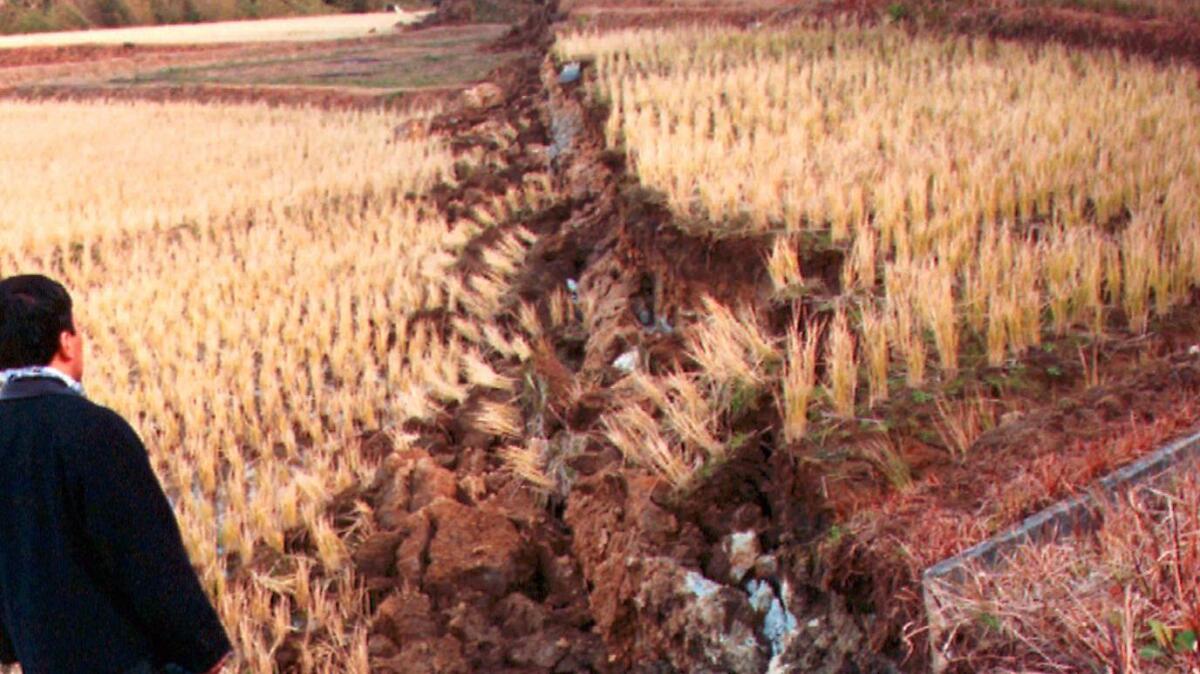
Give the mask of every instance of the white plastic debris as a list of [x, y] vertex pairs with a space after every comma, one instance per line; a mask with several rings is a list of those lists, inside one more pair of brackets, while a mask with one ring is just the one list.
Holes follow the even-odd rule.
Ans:
[[613, 361], [612, 366], [619, 371], [625, 374], [630, 374], [637, 369], [638, 361], [638, 353], [637, 349], [632, 349], [620, 355]]
[[772, 603], [776, 599], [773, 590], [767, 581], [751, 580], [746, 584], [745, 588], [750, 597], [749, 602], [752, 608], [758, 613], [765, 614], [769, 611]]
[[581, 72], [581, 64], [578, 62], [571, 62], [564, 65], [559, 75], [558, 80], [559, 84], [569, 84], [579, 80]]

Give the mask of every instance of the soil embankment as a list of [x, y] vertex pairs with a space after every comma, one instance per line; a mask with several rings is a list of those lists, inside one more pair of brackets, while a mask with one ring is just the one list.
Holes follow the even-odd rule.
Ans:
[[503, 468], [497, 455], [504, 441], [474, 423], [487, 395], [478, 392], [436, 424], [407, 430], [419, 436], [418, 449], [393, 455], [369, 494], [380, 531], [357, 550], [356, 562], [374, 597], [375, 613], [371, 652], [378, 671], [763, 672], [772, 664], [805, 671], [882, 671], [887, 665], [866, 647], [866, 631], [844, 600], [817, 588], [808, 546], [823, 526], [817, 500], [790, 457], [777, 451], [770, 420], [751, 413], [740, 422], [755, 439], [684, 499], [600, 441], [599, 417], [621, 401], [614, 387], [614, 358], [633, 349], [644, 354], [650, 370], [666, 370], [683, 359], [676, 325], [692, 319], [702, 292], [732, 303], [754, 303], [765, 278], [757, 240], [701, 240], [676, 230], [664, 205], [626, 174], [622, 158], [603, 149], [603, 111], [588, 106], [578, 83], [560, 84], [556, 66], [545, 59], [554, 7], [548, 5], [507, 39], [542, 47], [499, 78], [501, 100], [441, 117], [431, 131], [450, 135], [457, 149], [484, 157], [455, 184], [435, 191], [438, 205], [450, 222], [544, 171], [552, 177], [554, 198], [541, 208], [495, 224], [467, 246], [460, 270], [480, 265], [478, 252], [520, 227], [538, 236], [513, 284], [516, 300], [547, 316], [560, 289], [572, 288], [578, 321], [543, 335], [526, 370], [516, 372], [542, 394], [522, 403], [526, 441], [551, 445], [563, 480], [540, 493]]
[[[404, 429], [417, 440], [391, 456], [367, 495], [379, 531], [356, 550], [355, 562], [373, 597], [371, 653], [374, 672], [635, 672], [892, 671], [899, 660], [912, 672], [924, 668], [918, 579], [922, 566], [970, 545], [978, 523], [998, 528], [1188, 427], [1200, 392], [1197, 360], [1182, 353], [1200, 338], [1200, 314], [1192, 304], [1163, 321], [1151, 338], [1113, 339], [1088, 354], [1060, 343], [1028, 353], [998, 390], [972, 389], [1002, 398], [996, 427], [975, 441], [965, 461], [953, 457], [931, 432], [941, 414], [931, 401], [903, 395], [878, 412], [889, 430], [866, 433], [831, 428], [824, 446], [786, 447], [769, 395], [747, 403], [730, 424], [746, 442], [688, 495], [673, 492], [603, 441], [602, 415], [624, 404], [615, 361], [632, 352], [650, 374], [687, 366], [680, 335], [705, 293], [730, 305], [756, 307], [778, 329], [798, 319], [796, 312], [820, 312], [818, 298], [783, 307], [770, 305], [761, 239], [704, 239], [682, 233], [661, 201], [627, 172], [623, 155], [606, 150], [602, 128], [606, 115], [546, 55], [558, 9], [550, 2], [501, 41], [502, 48], [528, 44], [528, 55], [471, 93], [466, 106], [436, 119], [429, 132], [445, 135], [472, 162], [434, 192], [437, 209], [451, 223], [548, 176], [550, 193], [536, 208], [517, 209], [477, 234], [455, 266], [465, 276], [487, 269], [487, 251], [499, 242], [532, 234], [498, 321], [516, 325], [523, 307], [547, 326], [524, 365], [494, 359], [494, 368], [519, 382], [520, 433], [506, 435], [479, 421], [497, 393], [477, 389], [434, 422]], [[911, 465], [911, 485], [901, 489], [848, 449], [871, 439], [889, 441]], [[500, 459], [506, 446], [543, 446], [553, 478], [534, 488]], [[802, 264], [836, 288], [842, 257], [836, 250], [813, 250]], [[450, 331], [456, 315], [430, 316]], [[567, 299], [567, 320], [550, 320]], [[980, 388], [1000, 375], [981, 371]]]

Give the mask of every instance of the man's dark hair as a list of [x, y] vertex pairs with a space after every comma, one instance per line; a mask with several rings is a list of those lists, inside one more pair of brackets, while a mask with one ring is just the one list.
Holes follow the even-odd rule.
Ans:
[[0, 280], [0, 370], [49, 364], [58, 350], [62, 331], [75, 332], [70, 295], [62, 285], [52, 279], [39, 275], [19, 275]]

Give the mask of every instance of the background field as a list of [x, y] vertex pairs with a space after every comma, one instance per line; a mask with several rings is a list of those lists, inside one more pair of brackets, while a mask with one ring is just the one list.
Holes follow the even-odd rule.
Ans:
[[[0, 50], [0, 92], [11, 98], [128, 98], [253, 101], [260, 100], [347, 107], [424, 104], [449, 97], [464, 86], [511, 62], [518, 53], [516, 49], [496, 50], [489, 47], [508, 27], [497, 24], [439, 27], [411, 33], [398, 33], [389, 25], [385, 34], [371, 37], [310, 42], [241, 43], [221, 45], [162, 45], [135, 47], [75, 46]], [[383, 16], [393, 22], [394, 13]]]

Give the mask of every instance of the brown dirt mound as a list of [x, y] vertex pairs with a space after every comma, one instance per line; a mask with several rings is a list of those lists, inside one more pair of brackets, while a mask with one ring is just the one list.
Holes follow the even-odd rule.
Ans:
[[435, 12], [424, 20], [423, 26], [454, 24], [494, 22], [501, 23], [516, 23], [537, 12], [539, 4], [536, 0], [437, 0]]

